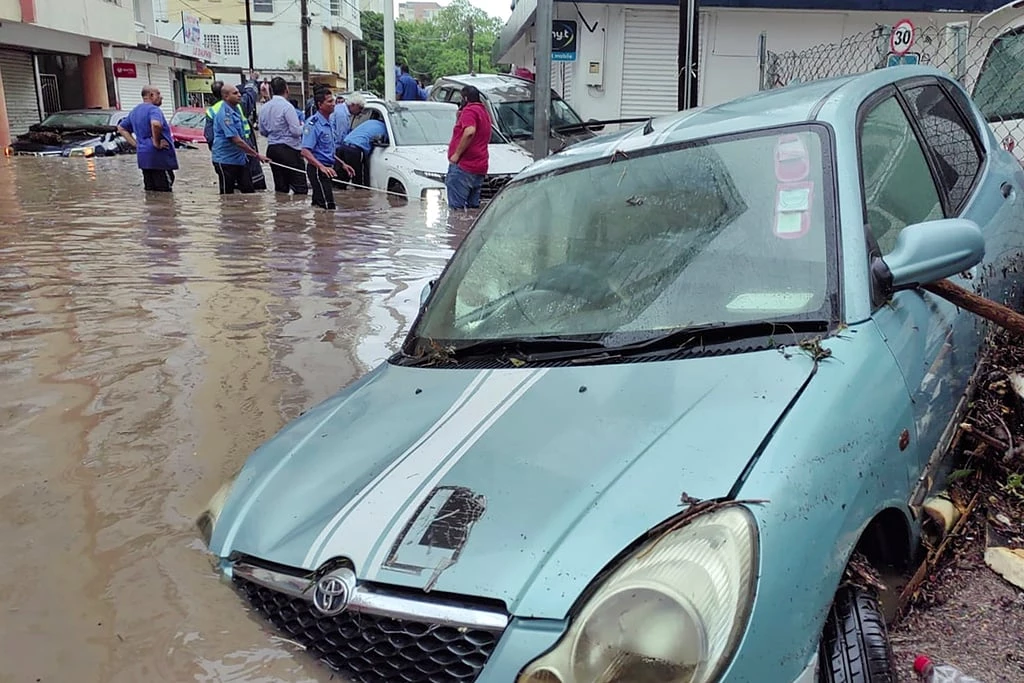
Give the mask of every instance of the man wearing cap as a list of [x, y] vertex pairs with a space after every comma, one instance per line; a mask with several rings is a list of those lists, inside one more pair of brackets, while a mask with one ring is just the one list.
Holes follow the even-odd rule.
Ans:
[[[329, 119], [335, 108], [335, 99], [329, 90], [324, 89], [315, 91], [314, 99], [317, 109], [316, 113], [307, 119], [303, 127], [301, 155], [307, 162], [307, 175], [312, 192], [312, 205], [333, 211], [336, 207], [333, 192], [333, 180], [337, 175], [334, 167], [336, 146], [334, 132]], [[351, 177], [355, 172], [351, 167], [343, 163], [342, 170]]]
[[449, 166], [445, 179], [448, 206], [453, 209], [479, 208], [481, 187], [487, 173], [489, 160], [488, 146], [491, 135], [491, 120], [486, 108], [482, 103], [479, 91], [475, 86], [466, 86], [461, 89], [462, 101], [448, 150]]

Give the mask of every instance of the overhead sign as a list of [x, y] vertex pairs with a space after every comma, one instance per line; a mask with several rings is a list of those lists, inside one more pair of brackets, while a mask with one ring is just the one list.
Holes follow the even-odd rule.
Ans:
[[197, 45], [201, 44], [201, 30], [198, 16], [186, 13], [182, 13], [183, 35], [183, 43], [190, 45]]
[[895, 24], [892, 29], [890, 36], [890, 52], [895, 55], [901, 56], [909, 52], [914, 43], [915, 33], [915, 29], [913, 23], [908, 19], [904, 19]]
[[113, 62], [112, 67], [113, 73], [116, 78], [131, 78], [133, 79], [137, 77], [137, 73], [136, 64], [129, 62]]
[[552, 61], [575, 61], [577, 54], [577, 45], [578, 29], [576, 20], [553, 20], [552, 25]]

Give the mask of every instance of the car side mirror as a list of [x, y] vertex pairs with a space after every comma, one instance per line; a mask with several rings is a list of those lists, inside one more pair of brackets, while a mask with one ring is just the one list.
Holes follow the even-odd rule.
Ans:
[[[600, 124], [597, 119], [590, 118], [587, 122], [587, 129], [594, 132], [599, 132], [604, 130], [605, 126], [604, 124]], [[592, 122], [597, 125], [588, 125]]]
[[891, 287], [893, 291], [912, 288], [949, 277], [969, 269], [981, 262], [985, 254], [985, 240], [978, 225], [972, 221], [964, 219], [942, 219], [910, 225], [903, 229], [898, 236], [893, 251], [883, 259], [891, 276]]
[[423, 288], [421, 291], [420, 300], [420, 309], [424, 306], [429, 297], [433, 287], [436, 283], [436, 280], [430, 280]]

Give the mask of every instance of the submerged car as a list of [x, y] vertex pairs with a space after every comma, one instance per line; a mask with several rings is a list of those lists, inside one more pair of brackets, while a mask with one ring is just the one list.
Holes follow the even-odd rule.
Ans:
[[39, 123], [30, 126], [29, 131], [18, 136], [9, 147], [10, 155], [33, 156], [52, 156], [75, 157], [111, 156], [131, 152], [133, 148], [117, 132], [117, 125], [128, 112], [106, 109], [82, 109], [57, 112], [48, 116]]
[[[456, 120], [457, 106], [452, 104], [420, 101], [400, 102], [386, 102], [375, 98], [366, 102], [366, 115], [384, 121], [388, 131], [388, 140], [379, 144], [369, 157], [370, 186], [409, 197], [422, 198], [431, 190], [443, 194], [448, 166], [448, 146]], [[490, 199], [516, 174], [532, 162], [532, 158], [519, 147], [502, 138], [497, 131], [493, 131], [489, 148], [489, 169], [480, 193], [483, 199]]]
[[[533, 154], [535, 84], [532, 80], [504, 74], [468, 74], [438, 78], [428, 97], [430, 101], [461, 103], [461, 89], [467, 85], [473, 85], [479, 90], [494, 124], [503, 135]], [[592, 138], [605, 127], [599, 123], [587, 124], [564, 99], [552, 89], [551, 97], [549, 152], [555, 153], [574, 143]]]
[[649, 125], [581, 143], [525, 169], [487, 206], [438, 279], [425, 290], [422, 307], [399, 351], [370, 373], [298, 418], [253, 453], [237, 476], [217, 493], [199, 523], [220, 570], [265, 619], [353, 682], [524, 683], [890, 682], [897, 679], [878, 595], [847, 578], [851, 557], [898, 575], [920, 558], [927, 509], [953, 466], [944, 454], [984, 347], [986, 324], [920, 286], [944, 278], [1001, 302], [1017, 304], [1024, 237], [1024, 170], [1000, 145], [959, 84], [932, 67], [900, 66], [854, 77], [809, 83], [655, 120]]
[[174, 113], [169, 123], [172, 135], [175, 141], [175, 146], [179, 146], [180, 143], [207, 144], [204, 132], [206, 118], [204, 109], [197, 107], [180, 107]]

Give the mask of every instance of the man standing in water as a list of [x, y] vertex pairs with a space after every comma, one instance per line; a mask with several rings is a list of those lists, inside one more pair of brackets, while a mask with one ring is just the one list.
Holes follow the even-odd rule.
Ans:
[[254, 190], [249, 161], [250, 156], [261, 162], [268, 162], [267, 158], [257, 152], [248, 142], [243, 118], [238, 106], [241, 100], [241, 94], [235, 85], [224, 85], [222, 89], [223, 105], [216, 112], [213, 119], [214, 139], [212, 157], [219, 180], [219, 194], [233, 194], [236, 188], [243, 193], [253, 193]]
[[178, 167], [173, 137], [165, 117], [160, 107], [163, 102], [161, 92], [150, 84], [141, 88], [142, 102], [134, 107], [118, 127], [118, 131], [136, 151], [137, 163], [142, 172], [145, 191], [171, 192], [174, 179], [174, 172]]
[[262, 133], [268, 138], [267, 155], [275, 165], [272, 168], [276, 193], [288, 194], [290, 190], [297, 194], [305, 195], [308, 191], [306, 175], [303, 171], [304, 162], [301, 156], [301, 139], [303, 128], [294, 107], [287, 99], [289, 90], [286, 81], [280, 77], [274, 77], [270, 83], [274, 97], [261, 108], [259, 124]]
[[488, 170], [489, 159], [488, 146], [491, 134], [491, 120], [487, 110], [482, 103], [480, 93], [475, 86], [466, 86], [461, 89], [462, 102], [448, 150], [450, 164], [446, 176], [447, 203], [451, 209], [479, 208], [481, 187]]
[[[301, 155], [307, 162], [307, 175], [312, 193], [312, 205], [333, 211], [336, 207], [332, 184], [337, 174], [334, 168], [336, 146], [334, 133], [330, 119], [335, 107], [335, 100], [330, 90], [317, 90], [313, 98], [318, 111], [305, 122], [303, 129]], [[348, 164], [341, 162], [342, 170], [351, 177], [356, 173]]]

